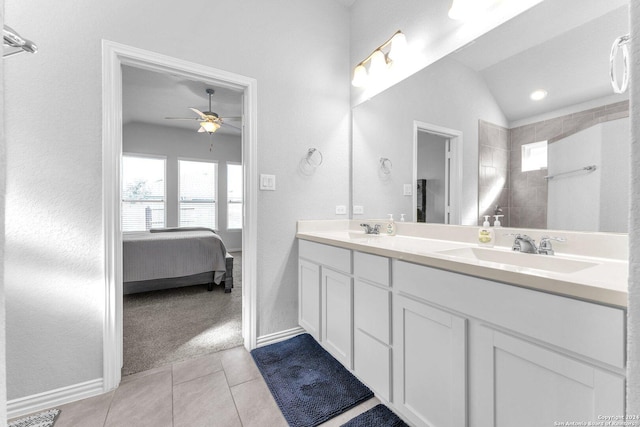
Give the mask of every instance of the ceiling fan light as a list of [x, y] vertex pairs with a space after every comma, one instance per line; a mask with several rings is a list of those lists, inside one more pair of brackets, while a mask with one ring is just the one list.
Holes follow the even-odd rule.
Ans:
[[200, 121], [200, 126], [206, 131], [210, 133], [214, 133], [216, 131], [220, 128], [220, 124], [214, 122], [208, 121], [202, 121], [201, 123]]

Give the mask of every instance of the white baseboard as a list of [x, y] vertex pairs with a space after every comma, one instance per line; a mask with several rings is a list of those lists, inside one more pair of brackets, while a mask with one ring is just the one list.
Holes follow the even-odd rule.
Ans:
[[302, 327], [298, 327], [278, 332], [261, 336], [257, 338], [257, 347], [260, 347], [278, 342], [283, 341], [306, 332]]
[[17, 417], [57, 406], [79, 400], [98, 395], [103, 393], [103, 378], [97, 379], [37, 394], [16, 399], [7, 402], [7, 415], [8, 419]]

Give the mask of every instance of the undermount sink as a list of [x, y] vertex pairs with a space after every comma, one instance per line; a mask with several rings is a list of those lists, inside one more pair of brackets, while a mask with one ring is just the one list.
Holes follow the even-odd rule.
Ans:
[[387, 236], [383, 234], [367, 234], [363, 231], [361, 232], [348, 232], [348, 235], [349, 239], [354, 240], [361, 240], [366, 239], [366, 240], [379, 238]]
[[479, 261], [485, 261], [520, 267], [540, 270], [558, 273], [574, 273], [599, 264], [593, 262], [561, 258], [549, 255], [537, 255], [483, 248], [458, 248], [436, 252], [443, 255]]

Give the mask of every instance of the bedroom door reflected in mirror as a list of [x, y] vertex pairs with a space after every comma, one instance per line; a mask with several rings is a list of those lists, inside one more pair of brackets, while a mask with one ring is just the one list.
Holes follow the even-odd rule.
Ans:
[[457, 194], [459, 194], [459, 181], [458, 176], [460, 156], [459, 149], [462, 142], [462, 134], [457, 131], [421, 122], [414, 122], [414, 179], [415, 179], [413, 200], [416, 222], [443, 224], [457, 223], [458, 211]]
[[123, 65], [123, 139], [121, 169], [121, 223], [123, 234], [123, 376], [188, 359], [200, 357], [243, 344], [242, 329], [242, 274], [243, 184], [242, 145], [242, 92], [176, 76]]

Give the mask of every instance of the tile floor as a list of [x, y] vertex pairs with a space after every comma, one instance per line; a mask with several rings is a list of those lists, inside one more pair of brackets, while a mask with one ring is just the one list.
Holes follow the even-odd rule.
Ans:
[[[124, 377], [118, 389], [99, 396], [60, 406], [61, 413], [54, 427], [169, 427], [173, 426], [204, 427], [216, 426], [227, 427], [236, 426], [285, 427], [287, 424], [268, 389], [251, 356], [242, 346], [198, 358], [177, 363]], [[336, 427], [379, 403], [378, 398], [372, 398], [347, 412], [323, 424], [322, 427]]]

